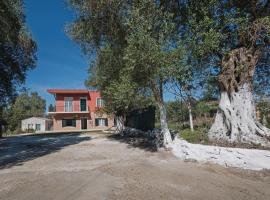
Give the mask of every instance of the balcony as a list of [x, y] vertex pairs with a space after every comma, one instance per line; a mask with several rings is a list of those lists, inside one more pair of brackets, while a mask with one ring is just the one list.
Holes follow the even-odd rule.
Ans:
[[55, 106], [53, 110], [49, 110], [48, 113], [49, 114], [57, 114], [74, 113], [88, 113], [90, 112], [88, 108], [89, 107], [78, 105], [74, 105], [72, 106]]

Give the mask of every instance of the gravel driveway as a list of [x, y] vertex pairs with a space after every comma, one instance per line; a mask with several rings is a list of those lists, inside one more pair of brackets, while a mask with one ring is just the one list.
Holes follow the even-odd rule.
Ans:
[[80, 135], [76, 134], [37, 136], [19, 136], [0, 139], [0, 199], [11, 200], [68, 200], [121, 199], [125, 200], [130, 199], [180, 199], [219, 199], [223, 200], [230, 199], [245, 200], [250, 199], [269, 200], [270, 194], [270, 172], [257, 172], [228, 168], [207, 164], [202, 165], [197, 163], [180, 161], [169, 152], [153, 152], [149, 149], [132, 145], [113, 137], [109, 137], [95, 133]]

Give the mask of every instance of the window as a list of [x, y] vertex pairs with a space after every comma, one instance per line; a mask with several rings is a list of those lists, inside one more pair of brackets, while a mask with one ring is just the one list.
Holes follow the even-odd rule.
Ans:
[[81, 98], [80, 101], [80, 111], [87, 111], [87, 99], [85, 98]]
[[76, 127], [76, 119], [63, 119], [62, 122], [62, 127]]
[[41, 125], [39, 124], [35, 124], [35, 129], [36, 131], [40, 131], [41, 129]]
[[28, 124], [28, 129], [33, 129], [33, 124]]
[[104, 106], [104, 102], [102, 98], [97, 98], [96, 102], [96, 106], [99, 107], [103, 107]]
[[65, 107], [65, 112], [72, 112], [73, 110], [73, 98], [71, 97], [65, 97], [65, 105], [64, 103]]
[[108, 119], [106, 118], [96, 118], [95, 121], [95, 126], [108, 126]]

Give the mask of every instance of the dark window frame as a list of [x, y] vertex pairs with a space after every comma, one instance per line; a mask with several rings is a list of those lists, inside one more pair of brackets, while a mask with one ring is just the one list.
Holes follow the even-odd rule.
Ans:
[[[108, 118], [95, 118], [95, 126], [108, 126]], [[99, 122], [100, 119], [103, 119], [104, 121], [104, 125], [101, 125]]]
[[[41, 124], [35, 124], [35, 129], [36, 131], [40, 131], [41, 129]], [[40, 128], [37, 128], [38, 127]]]
[[74, 118], [70, 119], [62, 119], [62, 127], [76, 127], [76, 119]]

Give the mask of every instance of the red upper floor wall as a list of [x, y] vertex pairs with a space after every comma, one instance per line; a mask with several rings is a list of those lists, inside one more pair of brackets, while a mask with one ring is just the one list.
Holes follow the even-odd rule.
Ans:
[[97, 98], [101, 98], [100, 92], [98, 91], [77, 90], [59, 90], [50, 89], [48, 92], [55, 95], [55, 97], [56, 103], [55, 101], [56, 112], [65, 112], [65, 98], [67, 97], [71, 97], [72, 99], [72, 112], [79, 112], [80, 110], [80, 99], [85, 98], [87, 99], [87, 110], [91, 112], [94, 112], [96, 109], [96, 104]]

